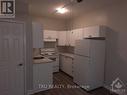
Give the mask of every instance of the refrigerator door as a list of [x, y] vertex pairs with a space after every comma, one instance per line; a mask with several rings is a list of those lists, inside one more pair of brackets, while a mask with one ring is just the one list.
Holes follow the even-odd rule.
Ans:
[[[102, 87], [103, 86], [104, 78], [104, 71], [105, 55], [105, 41], [101, 40], [94, 40], [86, 39], [82, 41], [79, 41], [77, 44], [75, 53], [77, 53], [74, 58], [74, 82], [81, 86], [83, 85], [85, 88], [84, 89], [88, 91], [95, 89], [99, 87]], [[83, 55], [85, 56], [80, 56]], [[90, 57], [87, 57], [88, 56]], [[87, 88], [88, 87], [90, 88]]]
[[[77, 55], [75, 55], [74, 62], [74, 82], [80, 86], [87, 87], [89, 86], [89, 79], [90, 69], [89, 71], [90, 67], [90, 58]], [[86, 89], [88, 88], [83, 88]]]
[[84, 40], [77, 40], [76, 43], [75, 50], [75, 54], [87, 57], [90, 57], [90, 40], [86, 39]]

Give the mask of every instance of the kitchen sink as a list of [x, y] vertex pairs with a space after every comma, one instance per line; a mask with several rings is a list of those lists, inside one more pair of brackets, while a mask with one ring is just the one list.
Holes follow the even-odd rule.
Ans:
[[56, 61], [56, 58], [48, 58], [54, 61]]
[[32, 59], [44, 59], [46, 57], [35, 57]]

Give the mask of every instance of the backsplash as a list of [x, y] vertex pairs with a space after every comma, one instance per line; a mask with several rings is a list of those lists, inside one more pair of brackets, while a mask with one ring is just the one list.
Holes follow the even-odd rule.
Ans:
[[58, 46], [58, 50], [59, 52], [68, 53], [72, 53], [73, 55], [74, 51], [74, 47], [68, 46]]
[[44, 42], [44, 48], [56, 48], [56, 44], [58, 43], [54, 42]]
[[[68, 46], [59, 46], [57, 47], [58, 51], [58, 52], [67, 53], [72, 53], [73, 55], [74, 51], [74, 47]], [[40, 49], [38, 48], [33, 48], [33, 56], [36, 56], [40, 54]]]

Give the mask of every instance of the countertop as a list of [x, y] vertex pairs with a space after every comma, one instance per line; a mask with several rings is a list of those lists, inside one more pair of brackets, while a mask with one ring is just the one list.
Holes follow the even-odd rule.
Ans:
[[54, 62], [54, 61], [48, 58], [44, 58], [42, 59], [33, 59], [33, 63], [36, 64], [43, 64], [50, 63]]
[[69, 57], [74, 58], [74, 54], [68, 53], [59, 53], [62, 55]]

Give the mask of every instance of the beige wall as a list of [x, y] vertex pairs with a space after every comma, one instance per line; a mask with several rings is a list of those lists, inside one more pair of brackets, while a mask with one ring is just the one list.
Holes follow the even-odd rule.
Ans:
[[126, 83], [127, 83], [127, 41], [126, 43], [127, 39], [127, 1], [125, 0], [120, 0], [122, 1], [118, 3], [111, 6], [109, 6], [96, 10], [91, 11], [93, 12], [85, 13], [81, 16], [71, 21], [72, 24], [73, 22], [73, 28], [77, 28], [86, 26], [97, 25], [105, 25], [112, 29], [108, 33], [107, 41], [106, 56], [106, 72], [105, 78], [106, 84], [112, 84], [110, 83], [118, 77]]
[[67, 29], [66, 26], [67, 25], [65, 20], [57, 19], [45, 17], [39, 17], [33, 16], [32, 19], [34, 21], [40, 22], [42, 25], [44, 29], [51, 30], [59, 30], [57, 31], [61, 30], [59, 31], [63, 30], [66, 30]]

